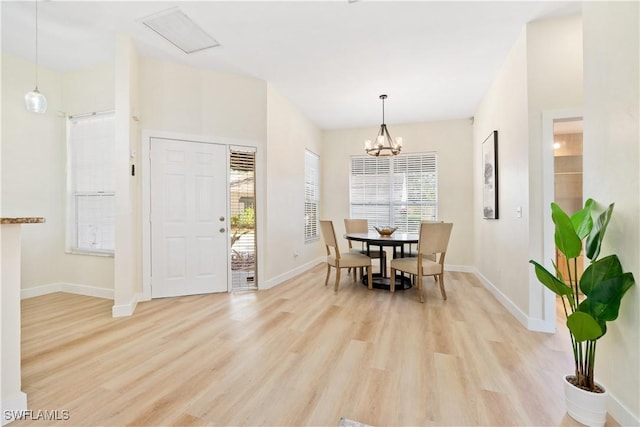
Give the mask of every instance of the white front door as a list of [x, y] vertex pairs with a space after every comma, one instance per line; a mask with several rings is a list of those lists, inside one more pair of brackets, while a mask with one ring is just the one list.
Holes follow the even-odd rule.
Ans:
[[151, 166], [150, 170], [151, 182], [151, 294], [153, 298], [219, 292], [226, 292], [228, 288], [227, 274], [228, 268], [228, 236], [226, 228], [227, 198], [227, 148], [223, 145], [157, 138], [151, 138], [150, 145]]

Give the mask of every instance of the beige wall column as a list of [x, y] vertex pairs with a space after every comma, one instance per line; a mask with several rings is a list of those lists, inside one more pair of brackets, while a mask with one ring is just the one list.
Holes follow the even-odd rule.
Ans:
[[22, 411], [27, 409], [27, 396], [21, 389], [21, 313], [20, 309], [21, 257], [21, 224], [28, 223], [44, 223], [44, 218], [2, 218], [1, 233], [1, 288], [0, 299], [2, 318], [0, 351], [1, 355], [1, 367], [0, 374], [1, 392], [2, 426], [17, 417], [6, 411]]
[[128, 36], [118, 35], [116, 39], [115, 100], [116, 111], [115, 115], [116, 129], [115, 135], [116, 213], [116, 238], [114, 264], [114, 303], [111, 314], [115, 317], [132, 315], [141, 294], [142, 289], [140, 273], [140, 253], [134, 249], [139, 246], [140, 238], [139, 228], [135, 222], [139, 214], [139, 201], [136, 197], [137, 193], [137, 179], [130, 174], [131, 156], [136, 147], [137, 135], [131, 129], [135, 127], [132, 117], [132, 100], [137, 99], [134, 95], [136, 84], [136, 54], [132, 41]]
[[640, 106], [639, 35], [639, 2], [584, 2], [583, 7], [584, 37], [584, 84], [585, 88], [584, 127], [584, 196], [593, 198], [604, 205], [615, 202], [614, 214], [608, 228], [602, 255], [617, 253], [624, 269], [634, 274], [636, 285], [628, 292], [621, 304], [619, 318], [607, 324], [608, 334], [599, 341], [596, 363], [596, 379], [609, 389], [612, 396], [609, 407], [610, 414], [622, 425], [640, 425], [640, 328], [640, 198], [640, 132], [638, 125]]

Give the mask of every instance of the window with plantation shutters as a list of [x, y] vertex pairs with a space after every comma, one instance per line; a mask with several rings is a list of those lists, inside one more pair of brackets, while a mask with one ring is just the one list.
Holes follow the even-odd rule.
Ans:
[[390, 157], [352, 156], [350, 175], [350, 217], [367, 219], [370, 227], [377, 226], [396, 226], [400, 232], [418, 233], [421, 220], [436, 220], [438, 199], [437, 190], [437, 153], [418, 153], [416, 154], [406, 154]]
[[304, 214], [305, 218], [304, 227], [304, 235], [305, 241], [311, 241], [319, 238], [319, 230], [318, 221], [320, 196], [319, 181], [319, 157], [315, 154], [308, 150], [305, 150], [305, 199]]
[[115, 147], [115, 122], [113, 113], [102, 113], [70, 117], [68, 123], [68, 206], [69, 204], [67, 243], [68, 249], [73, 252], [113, 254], [115, 246]]

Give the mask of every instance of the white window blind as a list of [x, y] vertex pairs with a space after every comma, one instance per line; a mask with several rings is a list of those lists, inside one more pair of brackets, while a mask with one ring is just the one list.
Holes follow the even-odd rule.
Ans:
[[351, 156], [350, 177], [350, 217], [367, 219], [370, 227], [377, 226], [395, 226], [401, 232], [418, 232], [420, 221], [425, 220], [436, 220], [438, 203], [437, 184], [437, 154], [432, 152], [400, 155], [392, 157]]
[[304, 214], [305, 218], [304, 229], [304, 234], [305, 242], [319, 238], [319, 230], [318, 221], [320, 197], [319, 181], [320, 177], [319, 170], [319, 157], [315, 154], [305, 149], [305, 199]]
[[115, 245], [115, 155], [114, 144], [115, 138], [114, 113], [102, 113], [93, 115], [70, 117], [68, 125], [69, 185], [68, 245], [72, 251], [95, 253], [113, 253]]

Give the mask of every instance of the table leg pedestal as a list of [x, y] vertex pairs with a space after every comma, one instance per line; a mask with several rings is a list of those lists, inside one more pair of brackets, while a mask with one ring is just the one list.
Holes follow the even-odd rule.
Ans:
[[[375, 289], [390, 290], [390, 277], [384, 277], [380, 274], [373, 274], [373, 282], [372, 287]], [[412, 286], [410, 278], [400, 274], [396, 274], [395, 287], [396, 292], [397, 291], [409, 290]], [[368, 280], [365, 274], [361, 282], [366, 286], [368, 286]]]

